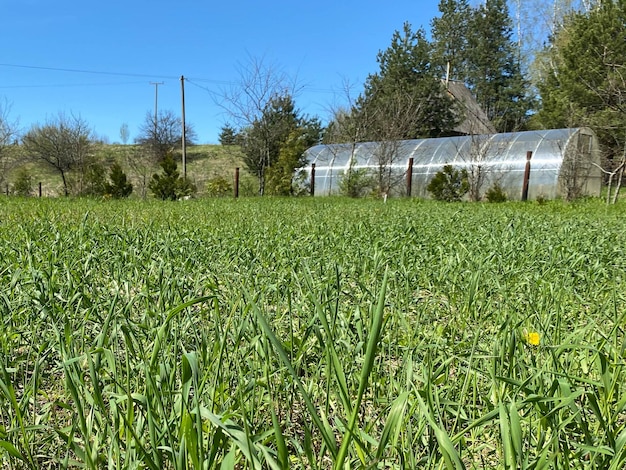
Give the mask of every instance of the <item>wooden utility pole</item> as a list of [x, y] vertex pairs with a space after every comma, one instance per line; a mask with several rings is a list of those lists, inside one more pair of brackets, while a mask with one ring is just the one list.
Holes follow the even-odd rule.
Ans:
[[185, 112], [185, 105], [184, 82], [184, 77], [182, 74], [180, 78], [181, 84], [181, 89], [182, 111], [182, 161], [183, 173], [183, 177], [185, 180], [187, 176], [186, 165], [186, 135]]
[[156, 140], [157, 134], [158, 124], [158, 86], [164, 84], [164, 82], [150, 82], [150, 84], [155, 86], [155, 92], [154, 121], [154, 137]]

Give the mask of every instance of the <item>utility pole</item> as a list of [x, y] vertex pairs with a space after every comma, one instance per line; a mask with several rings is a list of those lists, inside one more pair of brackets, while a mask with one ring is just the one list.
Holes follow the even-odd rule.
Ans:
[[157, 136], [158, 122], [158, 86], [164, 84], [164, 82], [150, 82], [150, 84], [155, 86], [155, 103], [154, 110], [155, 108], [154, 114], [155, 112], [154, 119], [154, 139], [156, 140]]
[[183, 177], [185, 180], [187, 176], [186, 169], [186, 135], [185, 112], [185, 106], [184, 83], [184, 77], [182, 74], [180, 78], [181, 82], [181, 87], [182, 109], [182, 161], [183, 173]]

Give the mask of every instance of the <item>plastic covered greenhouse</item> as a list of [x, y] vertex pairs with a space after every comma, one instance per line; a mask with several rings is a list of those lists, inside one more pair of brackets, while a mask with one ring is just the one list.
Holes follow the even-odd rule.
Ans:
[[602, 180], [600, 165], [600, 154], [596, 136], [589, 128], [574, 128], [485, 135], [477, 135], [391, 142], [373, 142], [350, 144], [319, 145], [306, 150], [308, 165], [306, 169], [309, 175], [314, 175], [314, 195], [340, 194], [341, 181], [349, 172], [358, 170], [375, 178], [385, 175], [390, 177], [389, 193], [394, 194], [430, 197], [426, 187], [435, 174], [448, 164], [460, 169], [464, 168], [472, 175], [480, 175], [481, 194], [497, 183], [502, 187], [510, 199], [521, 199], [527, 165], [529, 164], [528, 199], [567, 197], [572, 191], [579, 195], [600, 195]]

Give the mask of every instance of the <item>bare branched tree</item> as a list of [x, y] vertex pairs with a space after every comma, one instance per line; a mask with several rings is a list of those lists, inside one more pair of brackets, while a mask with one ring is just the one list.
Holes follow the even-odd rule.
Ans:
[[17, 141], [19, 132], [18, 127], [18, 121], [11, 120], [10, 117], [11, 106], [5, 99], [3, 103], [0, 103], [0, 185], [4, 185], [6, 181], [7, 175], [14, 163], [11, 152], [11, 148]]
[[[61, 113], [56, 119], [52, 119], [43, 125], [36, 124], [29, 130], [23, 138], [23, 143], [28, 156], [45, 163], [60, 174], [63, 184], [63, 191], [66, 196], [72, 192], [81, 193], [83, 188], [83, 179], [92, 155], [93, 137], [93, 132], [84, 119], [72, 115], [68, 117]], [[76, 179], [72, 178], [75, 173]]]
[[242, 140], [242, 146], [248, 170], [259, 179], [259, 194], [263, 195], [265, 188], [265, 171], [277, 157], [276, 141], [285, 133], [282, 125], [270, 116], [279, 117], [282, 109], [287, 113], [297, 113], [296, 109], [289, 110], [298, 91], [295, 82], [280, 68], [261, 59], [250, 57], [247, 63], [238, 65], [239, 83], [220, 92], [217, 103], [228, 115], [230, 120], [239, 130]]
[[[167, 155], [172, 153], [177, 148], [182, 146], [182, 120], [169, 110], [159, 111], [157, 118], [152, 112], [147, 112], [144, 121], [140, 127], [139, 132], [139, 136], [135, 139], [137, 143], [149, 151], [145, 155], [151, 155], [153, 160], [151, 163], [156, 164], [160, 163]], [[197, 138], [195, 131], [190, 123], [186, 123], [185, 136], [187, 145], [192, 145]]]

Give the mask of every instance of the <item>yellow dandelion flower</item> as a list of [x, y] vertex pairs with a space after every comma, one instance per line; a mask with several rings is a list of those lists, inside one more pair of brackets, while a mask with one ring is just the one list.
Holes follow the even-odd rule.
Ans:
[[527, 332], [524, 336], [527, 343], [533, 346], [538, 346], [540, 343], [540, 334], [537, 332], [532, 331], [531, 332]]

